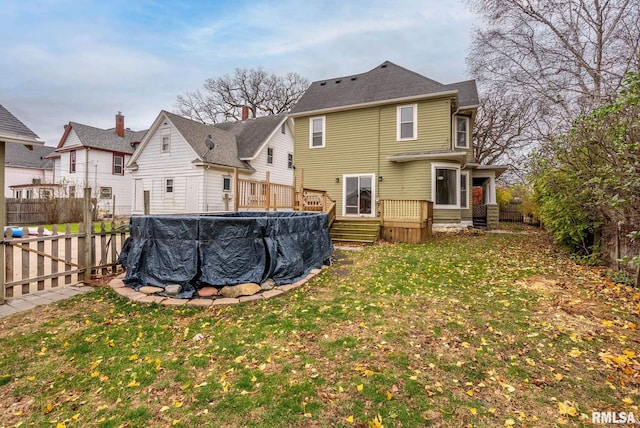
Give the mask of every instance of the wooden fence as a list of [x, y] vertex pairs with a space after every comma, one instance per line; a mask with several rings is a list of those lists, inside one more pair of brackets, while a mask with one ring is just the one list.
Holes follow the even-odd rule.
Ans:
[[73, 223], [83, 221], [83, 198], [56, 198], [26, 199], [6, 198], [6, 224], [13, 225], [18, 225], [64, 223]]
[[623, 271], [630, 277], [635, 279], [636, 285], [640, 282], [640, 265], [634, 266], [628, 263], [622, 263], [618, 261], [625, 258], [631, 259], [636, 256], [640, 256], [640, 240], [633, 241], [628, 235], [632, 232], [638, 230], [639, 226], [636, 224], [607, 224], [602, 231], [602, 249], [605, 260], [613, 269]]
[[[4, 242], [5, 248], [5, 289], [4, 296], [8, 298], [27, 295], [39, 291], [48, 290], [82, 281], [87, 268], [86, 245], [86, 233], [80, 232], [73, 233], [71, 227], [68, 223], [60, 232], [54, 224], [50, 235], [45, 235], [45, 230], [41, 225], [37, 231], [37, 235], [28, 235], [34, 232], [33, 228], [7, 229]], [[103, 223], [91, 234], [91, 276], [106, 275], [116, 272], [117, 258], [128, 234], [128, 224], [120, 224], [112, 223], [109, 228]], [[12, 237], [13, 230], [19, 230], [23, 237]]]
[[499, 212], [499, 221], [508, 222], [523, 222], [524, 217], [521, 210], [522, 203], [518, 202], [508, 202], [505, 206], [501, 206]]

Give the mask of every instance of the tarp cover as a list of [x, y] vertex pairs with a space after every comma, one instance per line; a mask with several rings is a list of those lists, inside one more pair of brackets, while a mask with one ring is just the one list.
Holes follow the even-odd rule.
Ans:
[[323, 213], [293, 212], [237, 212], [214, 215], [148, 216], [135, 216], [130, 219], [130, 235], [117, 262], [126, 269], [125, 284], [137, 290], [145, 284], [163, 288], [169, 284], [179, 284], [183, 287], [179, 298], [192, 298], [195, 291], [205, 285], [222, 286], [251, 282], [259, 284], [271, 277], [278, 285], [296, 282], [304, 277], [314, 268], [319, 268], [330, 256], [333, 250], [328, 227], [328, 216]]

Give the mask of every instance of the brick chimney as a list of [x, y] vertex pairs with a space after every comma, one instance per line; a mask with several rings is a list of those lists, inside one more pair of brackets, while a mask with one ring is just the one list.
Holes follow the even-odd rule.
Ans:
[[242, 106], [242, 121], [244, 121], [248, 119], [249, 115], [249, 107], [247, 106]]
[[125, 129], [124, 124], [124, 116], [118, 111], [115, 118], [116, 120], [116, 126], [115, 131], [118, 136], [123, 137], [124, 137], [124, 133]]

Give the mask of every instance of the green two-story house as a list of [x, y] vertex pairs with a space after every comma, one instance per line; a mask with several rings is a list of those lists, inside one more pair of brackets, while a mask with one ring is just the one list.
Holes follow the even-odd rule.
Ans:
[[378, 217], [385, 201], [432, 201], [434, 229], [469, 226], [473, 219], [472, 195], [474, 186], [483, 188], [482, 204], [488, 213], [486, 219], [488, 227], [496, 226], [498, 218], [495, 196], [495, 179], [506, 167], [480, 165], [474, 160], [471, 133], [479, 102], [474, 80], [448, 84], [443, 84], [387, 61], [368, 72], [313, 82], [289, 114], [295, 122], [294, 162], [296, 169], [304, 171], [304, 188], [324, 190], [335, 202], [338, 217]]

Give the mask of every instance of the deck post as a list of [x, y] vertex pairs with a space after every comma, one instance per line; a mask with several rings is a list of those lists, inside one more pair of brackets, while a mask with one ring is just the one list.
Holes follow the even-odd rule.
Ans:
[[265, 198], [266, 212], [270, 211], [271, 199], [271, 191], [270, 178], [270, 174], [267, 170], [265, 179], [266, 181], [265, 185], [266, 187], [266, 193]]
[[144, 215], [149, 215], [150, 213], [150, 191], [146, 190], [144, 191], [143, 192], [143, 207]]
[[91, 195], [92, 189], [89, 187], [84, 187], [84, 231], [85, 235], [83, 253], [84, 251], [84, 266], [85, 270], [83, 276], [83, 280], [86, 282], [91, 279], [91, 270], [93, 265], [92, 252], [93, 243], [92, 236], [93, 229], [92, 220]]
[[292, 207], [291, 207], [294, 211], [297, 210], [296, 200], [297, 186], [297, 178], [294, 171], [293, 178], [292, 197], [291, 202], [292, 200]]
[[233, 190], [233, 200], [234, 212], [237, 212], [239, 208], [239, 193], [240, 191], [239, 186], [238, 167], [235, 167], [234, 170], [233, 181], [234, 179]]

